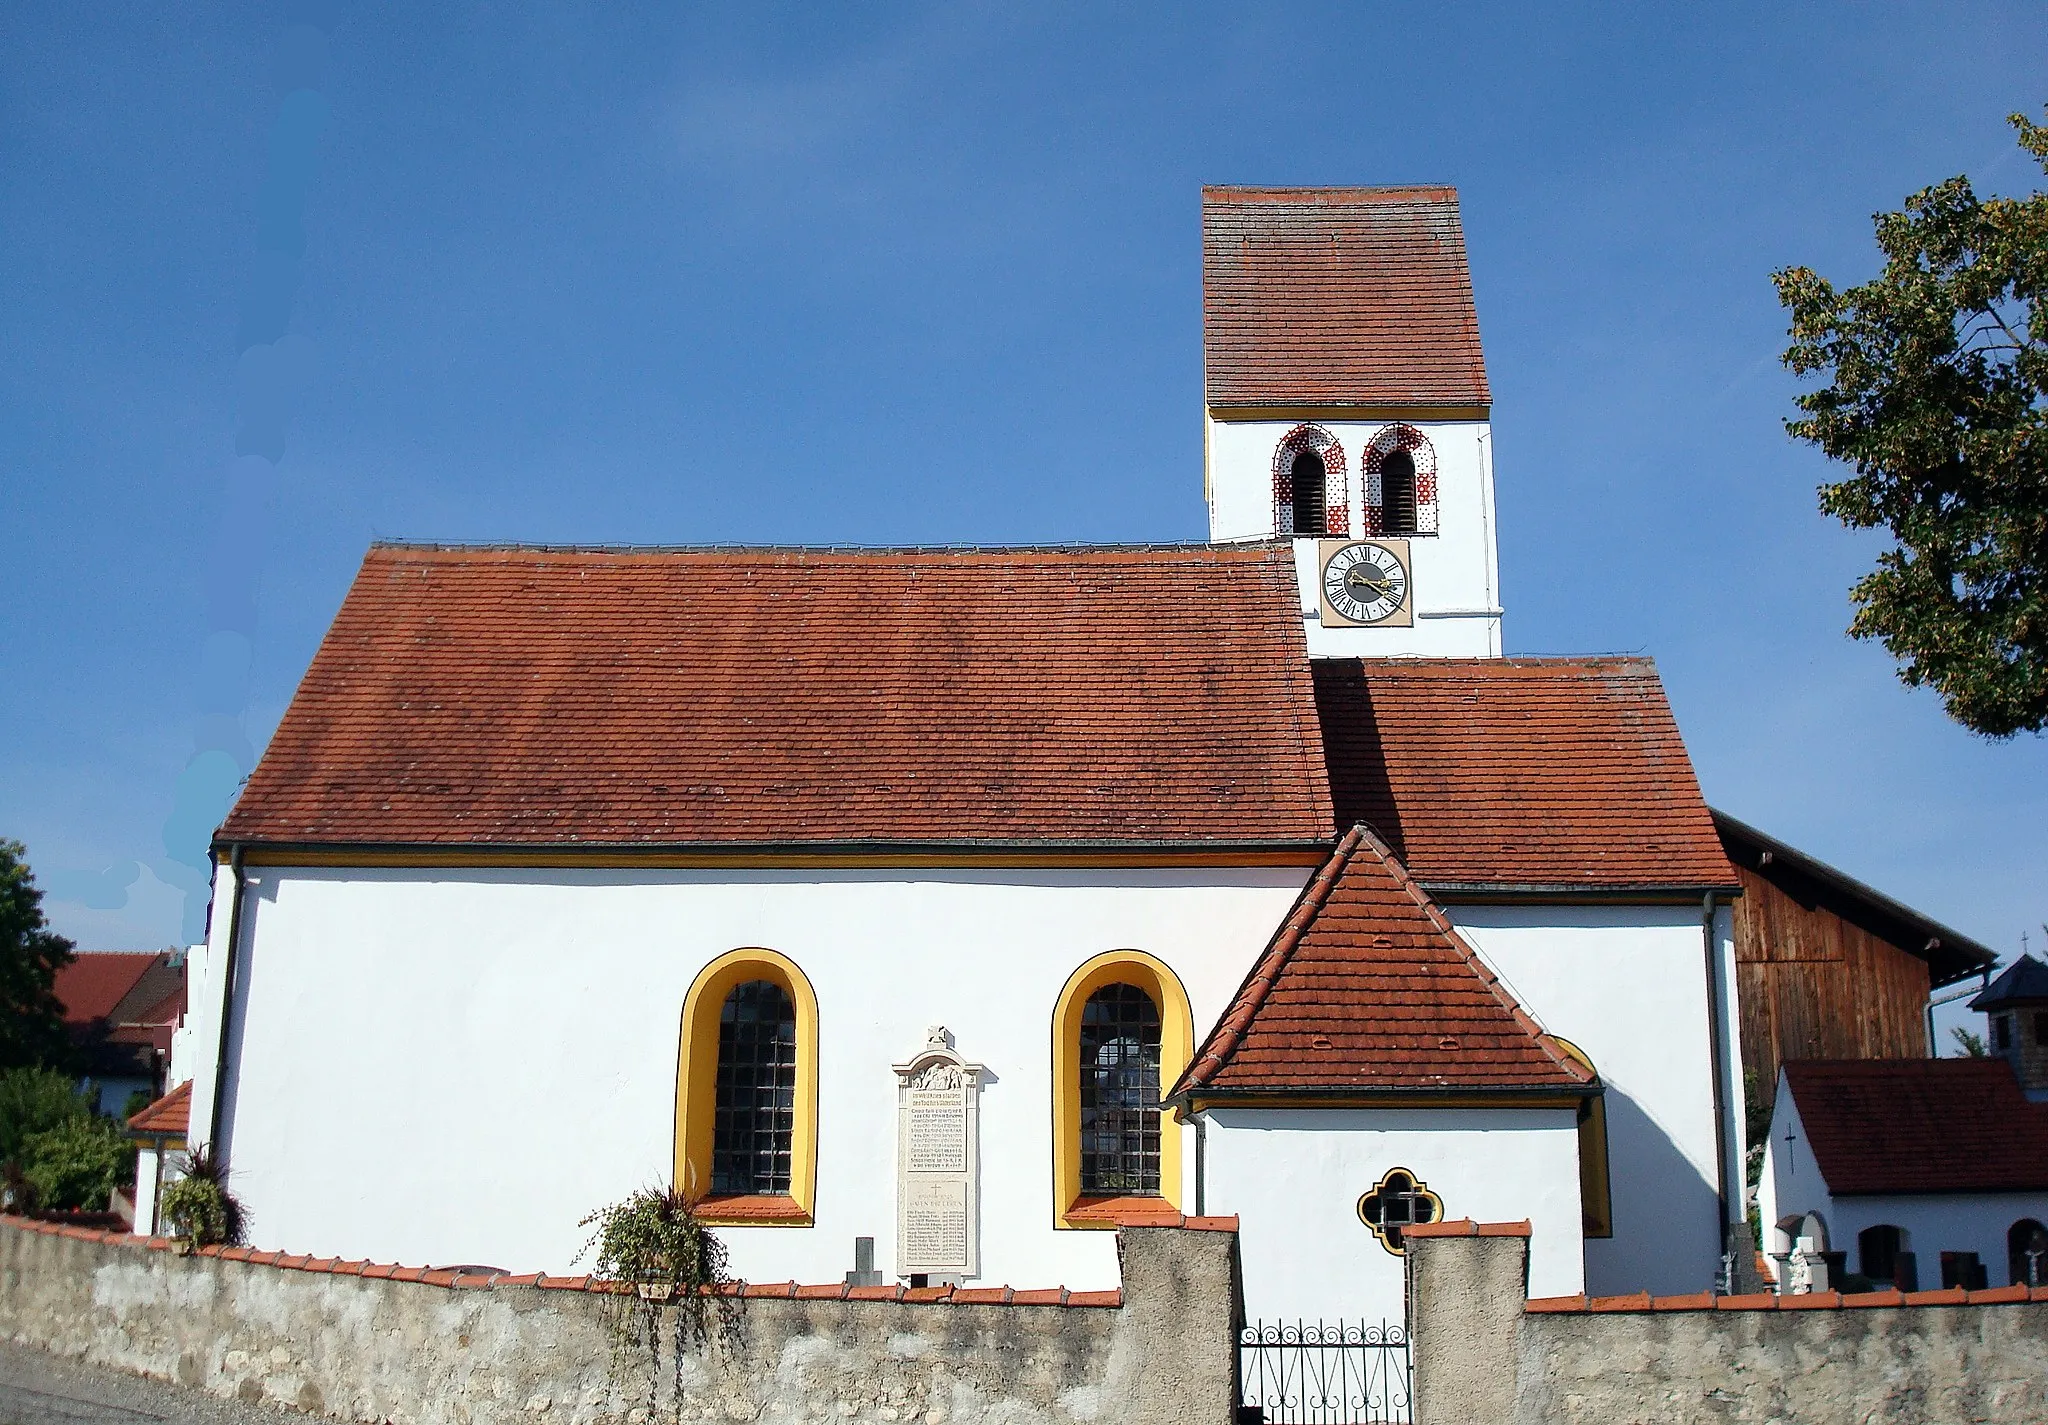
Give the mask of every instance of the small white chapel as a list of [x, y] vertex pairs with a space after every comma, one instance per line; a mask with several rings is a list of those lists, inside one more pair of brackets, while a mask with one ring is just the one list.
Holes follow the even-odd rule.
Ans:
[[372, 547], [267, 749], [215, 839], [214, 899], [175, 1076], [189, 1081], [187, 1137], [226, 1161], [257, 1246], [335, 1258], [569, 1272], [593, 1209], [651, 1184], [686, 1191], [749, 1281], [1116, 1287], [1118, 1225], [1235, 1215], [1248, 1313], [1257, 1320], [1401, 1319], [1404, 1227], [1451, 1218], [1529, 1222], [1531, 1295], [1699, 1292], [1748, 1259], [1729, 897], [1737, 888], [1653, 663], [1640, 657], [1504, 657], [1489, 386], [1454, 190], [1217, 188], [1202, 193], [1206, 543], [1054, 548], [630, 548], [393, 544]]

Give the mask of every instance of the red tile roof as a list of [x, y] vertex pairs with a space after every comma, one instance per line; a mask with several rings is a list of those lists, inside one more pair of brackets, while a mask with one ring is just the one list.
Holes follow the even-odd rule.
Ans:
[[183, 1138], [189, 1130], [189, 1123], [192, 1083], [187, 1080], [128, 1119], [128, 1126], [134, 1132], [141, 1135]]
[[1286, 546], [889, 551], [800, 550], [636, 551], [378, 546], [371, 551], [257, 769], [218, 835], [223, 841], [533, 846], [892, 843], [1326, 843], [1334, 834], [1291, 555]]
[[1366, 821], [1424, 885], [1439, 894], [1458, 886], [1571, 889], [1732, 888], [1737, 886], [1651, 659], [1316, 660], [1313, 671], [1338, 822]]
[[2004, 1058], [1792, 1061], [1783, 1066], [1803, 1129], [1832, 1195], [1921, 1194], [2048, 1190], [2048, 1105], [2028, 1101]]
[[1448, 186], [1293, 189], [1210, 187], [1203, 188], [1204, 353], [1207, 402], [1211, 408], [1331, 406], [1487, 406], [1490, 402], [1456, 191]]
[[1593, 1077], [1545, 1035], [1380, 842], [1362, 826], [1349, 832], [1310, 884], [1173, 1092], [1338, 1092], [1350, 1090], [1541, 1090], [1582, 1093]]
[[160, 952], [82, 952], [55, 973], [53, 991], [64, 1007], [65, 1023], [80, 1028], [108, 1018], [159, 960]]

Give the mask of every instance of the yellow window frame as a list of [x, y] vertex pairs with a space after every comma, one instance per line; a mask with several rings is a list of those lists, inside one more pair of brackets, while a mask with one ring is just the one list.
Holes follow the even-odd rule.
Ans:
[[1182, 1211], [1182, 1127], [1173, 1113], [1162, 1109], [1160, 1155], [1161, 1197], [1084, 1198], [1080, 1178], [1081, 1075], [1079, 1061], [1081, 1020], [1089, 996], [1109, 984], [1130, 984], [1145, 992], [1159, 1010], [1161, 1019], [1160, 1097], [1164, 1097], [1185, 1069], [1193, 1054], [1193, 1012], [1186, 992], [1174, 970], [1156, 957], [1138, 950], [1114, 950], [1090, 958], [1069, 977], [1057, 1000], [1052, 1020], [1053, 1202], [1056, 1229], [1112, 1230], [1122, 1223]]
[[[700, 1218], [710, 1225], [810, 1227], [815, 1222], [818, 1086], [818, 1004], [811, 983], [794, 961], [774, 950], [746, 946], [720, 955], [699, 972], [686, 997], [681, 1018], [673, 1150], [675, 1185], [697, 1204]], [[791, 1152], [790, 1194], [713, 1195], [711, 1191], [720, 1018], [725, 999], [737, 986], [756, 979], [777, 983], [791, 999], [796, 1019], [796, 1079]]]

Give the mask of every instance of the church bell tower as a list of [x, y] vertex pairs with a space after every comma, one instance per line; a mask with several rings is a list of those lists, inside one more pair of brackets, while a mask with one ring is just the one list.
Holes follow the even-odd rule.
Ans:
[[1499, 656], [1502, 648], [1487, 382], [1455, 189], [1420, 186], [1368, 188], [1206, 187], [1203, 192], [1205, 483], [1212, 542], [1289, 538], [1294, 547], [1311, 656]]

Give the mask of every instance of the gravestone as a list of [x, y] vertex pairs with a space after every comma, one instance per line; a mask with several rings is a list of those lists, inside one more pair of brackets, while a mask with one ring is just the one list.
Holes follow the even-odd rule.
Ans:
[[952, 1036], [941, 1025], [930, 1030], [925, 1046], [911, 1061], [893, 1066], [898, 1079], [898, 1101], [896, 1273], [901, 1277], [924, 1276], [932, 1286], [978, 1276], [978, 1105], [983, 1068], [964, 1060], [953, 1048]]

